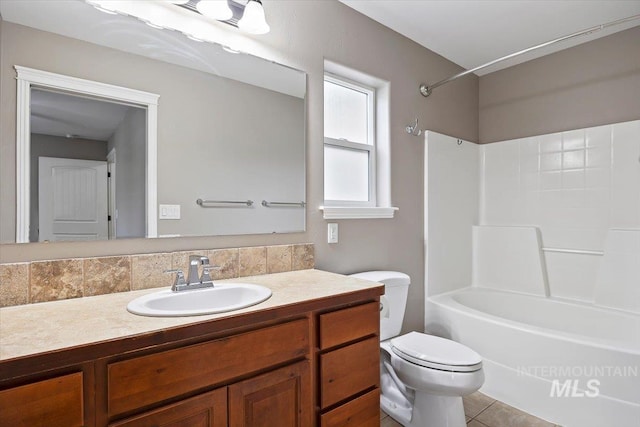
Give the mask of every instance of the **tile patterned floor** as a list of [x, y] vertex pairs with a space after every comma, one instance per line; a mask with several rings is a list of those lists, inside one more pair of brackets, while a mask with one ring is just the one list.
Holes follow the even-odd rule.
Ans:
[[[481, 392], [477, 392], [463, 398], [464, 408], [468, 427], [560, 427], [553, 424], [533, 416], [480, 393]], [[382, 411], [381, 416], [380, 427], [403, 427]]]

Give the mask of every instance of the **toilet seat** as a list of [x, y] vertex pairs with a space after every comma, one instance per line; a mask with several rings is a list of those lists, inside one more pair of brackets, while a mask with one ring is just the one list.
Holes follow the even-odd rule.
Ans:
[[452, 372], [471, 372], [480, 370], [482, 367], [482, 359], [476, 352], [461, 344], [451, 340], [439, 337], [416, 332], [410, 332], [410, 333], [391, 339], [391, 349], [400, 358], [424, 367], [429, 368]]

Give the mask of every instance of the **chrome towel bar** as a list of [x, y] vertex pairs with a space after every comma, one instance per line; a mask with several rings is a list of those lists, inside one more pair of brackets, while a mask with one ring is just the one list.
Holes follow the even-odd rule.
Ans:
[[262, 202], [262, 206], [267, 207], [303, 207], [307, 204], [304, 202], [271, 202], [264, 200]]
[[542, 251], [545, 252], [564, 253], [575, 254], [588, 255], [603, 256], [605, 252], [601, 251], [585, 250], [575, 249], [553, 248], [542, 248]]
[[252, 206], [254, 202], [252, 200], [240, 201], [218, 200], [208, 200], [200, 199], [200, 198], [196, 200], [197, 205], [201, 206], [202, 207], [212, 207], [210, 206], [204, 206], [213, 204], [217, 205], [224, 204], [228, 204]]

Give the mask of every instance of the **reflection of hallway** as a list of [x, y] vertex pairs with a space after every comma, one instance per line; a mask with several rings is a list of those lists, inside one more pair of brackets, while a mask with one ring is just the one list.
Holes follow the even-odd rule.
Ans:
[[[32, 87], [30, 99], [30, 223], [29, 241], [65, 241], [144, 237], [146, 233], [146, 215], [145, 211], [146, 195], [146, 109], [139, 107], [89, 96], [52, 90], [42, 90]], [[111, 163], [109, 172], [90, 173], [85, 167], [85, 175], [76, 169], [81, 161]], [[68, 159], [69, 167], [65, 167], [58, 161], [54, 170], [48, 170], [43, 180], [39, 179], [39, 164], [47, 158]], [[119, 160], [116, 164], [108, 158], [117, 151]], [[109, 176], [109, 188], [107, 193], [102, 184], [106, 183]], [[100, 197], [90, 196], [99, 189]], [[38, 188], [47, 188], [44, 195]]]

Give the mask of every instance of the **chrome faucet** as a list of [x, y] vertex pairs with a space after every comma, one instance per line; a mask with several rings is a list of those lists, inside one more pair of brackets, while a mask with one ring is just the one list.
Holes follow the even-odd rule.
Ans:
[[209, 260], [206, 256], [196, 255], [190, 255], [189, 258], [189, 267], [187, 279], [187, 285], [194, 285], [200, 283], [199, 274], [199, 265], [209, 265]]
[[[208, 257], [200, 255], [191, 255], [189, 258], [189, 267], [187, 279], [185, 281], [184, 273], [180, 270], [166, 270], [165, 273], [176, 273], [176, 278], [174, 283], [171, 288], [174, 292], [186, 290], [206, 288], [215, 286], [210, 275], [211, 270], [220, 269], [216, 266], [211, 266]], [[203, 266], [202, 274], [199, 277], [199, 265]]]

